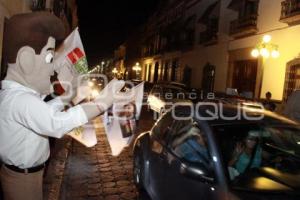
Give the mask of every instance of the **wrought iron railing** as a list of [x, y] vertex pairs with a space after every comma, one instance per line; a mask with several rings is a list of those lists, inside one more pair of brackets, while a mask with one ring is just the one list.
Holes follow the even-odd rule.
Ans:
[[286, 0], [281, 3], [282, 10], [281, 8], [281, 19], [287, 18], [292, 16], [300, 14], [300, 0]]
[[31, 9], [33, 11], [38, 11], [45, 10], [46, 6], [46, 0], [32, 0]]
[[208, 30], [208, 31], [201, 32], [200, 35], [199, 40], [199, 44], [204, 44], [212, 42], [216, 42], [217, 40], [217, 31], [212, 31]]
[[257, 14], [253, 14], [251, 15], [245, 16], [231, 22], [230, 25], [230, 34], [234, 34], [240, 32], [242, 32], [246, 30], [252, 29], [256, 29], [257, 27]]

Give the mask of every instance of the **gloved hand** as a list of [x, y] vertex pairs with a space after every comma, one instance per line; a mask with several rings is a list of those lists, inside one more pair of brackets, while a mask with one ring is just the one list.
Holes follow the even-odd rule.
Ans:
[[117, 101], [119, 97], [118, 92], [124, 87], [125, 83], [124, 81], [120, 81], [116, 79], [111, 80], [106, 86], [99, 94], [95, 99], [93, 102], [86, 103], [82, 104], [81, 105], [86, 115], [89, 120], [94, 118], [104, 112], [113, 105], [113, 103]]
[[96, 106], [102, 107], [102, 110], [106, 110], [112, 106], [112, 104], [120, 98], [120, 95], [117, 93], [124, 87], [125, 83], [123, 80], [121, 80], [114, 79], [107, 84], [107, 85], [99, 94], [95, 99], [93, 102], [96, 104], [98, 105]]

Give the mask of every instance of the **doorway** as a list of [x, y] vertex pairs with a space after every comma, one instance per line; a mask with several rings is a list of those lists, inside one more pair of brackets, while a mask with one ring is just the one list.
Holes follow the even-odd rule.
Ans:
[[170, 81], [176, 81], [177, 70], [178, 66], [178, 61], [179, 60], [175, 59], [172, 61], [171, 72], [171, 77]]
[[148, 67], [148, 77], [147, 81], [150, 82], [151, 82], [151, 74], [152, 68], [152, 64], [149, 64]]
[[159, 67], [159, 63], [157, 62], [155, 63], [154, 72], [154, 78], [153, 82], [156, 83], [158, 80], [158, 75]]
[[189, 88], [191, 85], [192, 70], [189, 66], [185, 66], [183, 74], [183, 78], [182, 82], [188, 86]]
[[215, 74], [215, 66], [210, 64], [211, 63], [207, 63], [204, 67], [203, 70], [202, 87], [203, 91], [208, 92], [213, 92], [214, 88]]
[[257, 69], [258, 65], [257, 60], [242, 60], [238, 61], [235, 61], [234, 63], [232, 81], [232, 88], [237, 88], [239, 93], [250, 92], [255, 95], [256, 82], [257, 74]]

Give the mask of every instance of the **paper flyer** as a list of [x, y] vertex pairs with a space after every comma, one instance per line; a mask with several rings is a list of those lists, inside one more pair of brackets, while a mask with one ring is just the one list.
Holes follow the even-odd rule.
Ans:
[[[103, 122], [105, 130], [111, 149], [113, 156], [118, 156], [122, 151], [126, 147], [130, 144], [132, 140], [135, 133], [136, 127], [136, 120], [138, 120], [140, 116], [141, 112], [143, 98], [144, 88], [144, 84], [143, 82], [131, 89], [134, 90], [134, 94], [131, 98], [127, 99], [123, 102], [113, 106], [110, 112], [106, 112], [103, 116]], [[133, 105], [135, 110], [135, 117], [130, 119], [123, 118], [119, 118], [119, 116], [116, 116], [116, 110], [120, 110], [120, 107], [129, 105]]]
[[92, 147], [96, 145], [97, 143], [97, 139], [95, 129], [93, 125], [94, 124], [87, 124], [87, 125], [76, 128], [67, 134], [68, 135], [72, 137], [74, 139], [82, 144], [87, 147]]

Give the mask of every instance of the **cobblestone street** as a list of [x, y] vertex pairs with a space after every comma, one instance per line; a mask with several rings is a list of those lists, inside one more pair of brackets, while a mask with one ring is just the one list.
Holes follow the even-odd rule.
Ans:
[[[111, 156], [110, 148], [103, 128], [100, 120], [98, 118], [95, 122], [97, 129], [98, 144], [92, 148], [87, 148], [80, 144], [74, 141], [70, 142], [68, 157], [65, 163], [63, 178], [63, 180], [57, 182], [58, 186], [61, 181], [59, 197], [55, 193], [55, 189], [49, 190], [47, 199], [59, 199], [63, 200], [76, 199], [107, 199], [111, 200], [120, 199], [127, 199], [131, 200], [136, 199], [145, 199], [138, 197], [139, 195], [133, 183], [132, 168], [132, 162], [131, 147], [126, 148], [119, 156], [115, 157]], [[139, 133], [150, 128], [154, 122], [148, 119], [150, 114], [144, 114], [140, 121]]]

